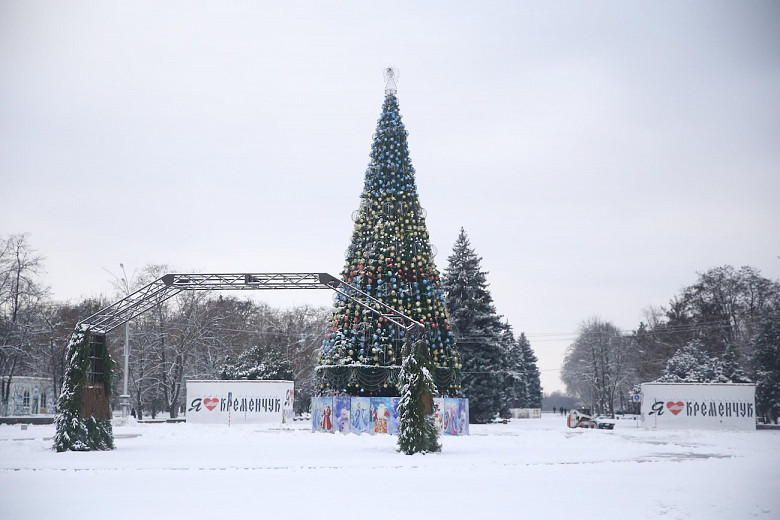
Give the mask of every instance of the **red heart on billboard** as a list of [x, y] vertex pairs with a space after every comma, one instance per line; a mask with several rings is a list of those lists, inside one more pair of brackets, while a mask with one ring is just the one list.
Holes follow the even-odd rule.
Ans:
[[666, 406], [672, 414], [677, 415], [681, 412], [684, 406], [684, 403], [679, 401], [675, 402], [670, 401], [666, 403]]
[[206, 408], [210, 411], [214, 409], [219, 403], [219, 399], [217, 398], [204, 398], [203, 402]]

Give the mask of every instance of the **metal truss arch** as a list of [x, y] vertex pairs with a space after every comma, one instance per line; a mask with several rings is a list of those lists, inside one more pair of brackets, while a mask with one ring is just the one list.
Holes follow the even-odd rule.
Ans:
[[424, 326], [410, 317], [385, 304], [361, 290], [327, 273], [169, 273], [141, 288], [118, 301], [81, 321], [76, 328], [86, 328], [98, 334], [105, 334], [160, 304], [183, 291], [242, 290], [279, 290], [328, 289], [353, 302], [404, 330], [407, 338], [412, 340], [420, 337], [424, 331]]

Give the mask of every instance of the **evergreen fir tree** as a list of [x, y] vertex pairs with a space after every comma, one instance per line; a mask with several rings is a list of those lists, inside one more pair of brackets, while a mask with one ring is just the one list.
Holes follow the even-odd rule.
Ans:
[[518, 343], [519, 347], [523, 354], [525, 370], [527, 403], [525, 407], [532, 408], [542, 408], [542, 400], [543, 390], [541, 385], [540, 374], [537, 364], [538, 360], [529, 342], [524, 333], [521, 333]]
[[526, 378], [525, 355], [521, 347], [515, 338], [510, 325], [506, 322], [501, 338], [501, 343], [505, 351], [504, 383], [501, 409], [499, 413], [500, 417], [506, 418], [511, 417], [510, 408], [526, 408], [528, 400]]
[[276, 351], [256, 346], [241, 353], [235, 358], [227, 355], [219, 375], [220, 379], [227, 380], [245, 379], [250, 380], [291, 380], [295, 378], [289, 361]]
[[715, 379], [717, 370], [713, 363], [713, 359], [706, 354], [700, 341], [694, 339], [677, 351], [667, 362], [663, 376], [657, 380], [660, 382], [711, 382]]
[[728, 345], [723, 355], [720, 360], [720, 376], [721, 382], [746, 383], [751, 382], [743, 370], [739, 365], [737, 360], [737, 356], [731, 345]]
[[464, 394], [469, 400], [470, 422], [489, 423], [501, 411], [505, 397], [504, 386], [505, 382], [506, 350], [503, 336], [505, 329], [495, 309], [486, 278], [487, 273], [481, 270], [481, 260], [470, 246], [465, 230], [461, 230], [445, 269], [444, 284], [447, 294], [447, 304], [451, 321], [458, 333], [458, 348], [462, 358], [462, 385]]
[[438, 437], [439, 433], [430, 410], [426, 409], [431, 404], [435, 389], [433, 378], [430, 371], [431, 365], [421, 353], [418, 343], [408, 347], [403, 359], [400, 378], [401, 397], [398, 408], [399, 422], [398, 442], [399, 450], [406, 454], [438, 452], [442, 450]]
[[658, 381], [663, 382], [717, 383], [737, 383], [750, 382], [736, 362], [736, 357], [728, 346], [723, 358], [711, 357], [707, 355], [700, 340], [693, 340], [680, 349], [668, 360], [664, 374]]
[[[426, 331], [424, 342], [433, 364], [432, 374], [439, 394], [454, 395], [458, 394], [460, 361], [451, 330], [438, 271], [436, 267], [425, 221], [426, 214], [419, 201], [407, 140], [408, 133], [402, 120], [391, 75], [373, 141], [359, 208], [352, 214], [355, 223], [341, 279], [374, 298], [425, 325]], [[335, 301], [331, 324], [320, 349], [317, 373], [320, 394], [377, 395], [398, 395], [397, 380], [398, 368], [405, 339], [403, 331], [399, 331], [383, 318], [378, 317], [342, 296], [338, 296]]]
[[754, 360], [756, 371], [756, 401], [758, 412], [767, 422], [777, 423], [780, 416], [780, 313], [776, 313], [776, 316], [770, 316], [763, 320], [757, 333], [753, 340], [755, 356]]
[[108, 400], [111, 393], [111, 383], [114, 364], [104, 343], [102, 347], [96, 346], [91, 332], [83, 327], [75, 330], [67, 348], [67, 364], [61, 393], [57, 404], [56, 431], [53, 448], [58, 452], [73, 451], [109, 450], [114, 448], [111, 421], [111, 412]]

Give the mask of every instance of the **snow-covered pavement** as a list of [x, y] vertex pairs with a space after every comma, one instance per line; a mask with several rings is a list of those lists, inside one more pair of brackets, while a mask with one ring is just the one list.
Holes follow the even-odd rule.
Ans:
[[635, 421], [618, 421], [615, 430], [569, 430], [561, 416], [546, 414], [540, 420], [514, 420], [508, 424], [472, 425], [469, 437], [444, 437], [442, 454], [406, 456], [396, 452], [395, 437], [310, 433], [307, 424], [295, 423], [287, 428], [249, 425], [140, 424], [114, 427], [117, 449], [111, 452], [57, 453], [50, 450], [54, 426], [0, 426], [0, 519], [72, 519], [103, 515], [113, 519], [184, 518], [188, 519], [239, 518], [406, 518], [453, 519], [485, 517], [571, 519], [577, 517], [617, 519], [659, 518], [704, 519], [780, 518], [780, 431], [725, 432], [719, 431], [647, 431], [636, 427]]

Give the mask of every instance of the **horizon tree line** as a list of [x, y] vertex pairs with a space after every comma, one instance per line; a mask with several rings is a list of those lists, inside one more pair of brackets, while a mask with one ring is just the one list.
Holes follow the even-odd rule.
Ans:
[[716, 383], [733, 382], [756, 382], [757, 412], [766, 421], [777, 422], [780, 412], [780, 283], [762, 276], [759, 270], [749, 266], [738, 268], [727, 265], [696, 274], [698, 280], [672, 297], [667, 305], [649, 309], [635, 330], [622, 331], [610, 322], [598, 317], [591, 317], [583, 323], [574, 342], [568, 348], [562, 366], [561, 378], [566, 385], [567, 393], [593, 408], [594, 412], [608, 414], [628, 410], [631, 397], [638, 392], [638, 383], [655, 381]]

